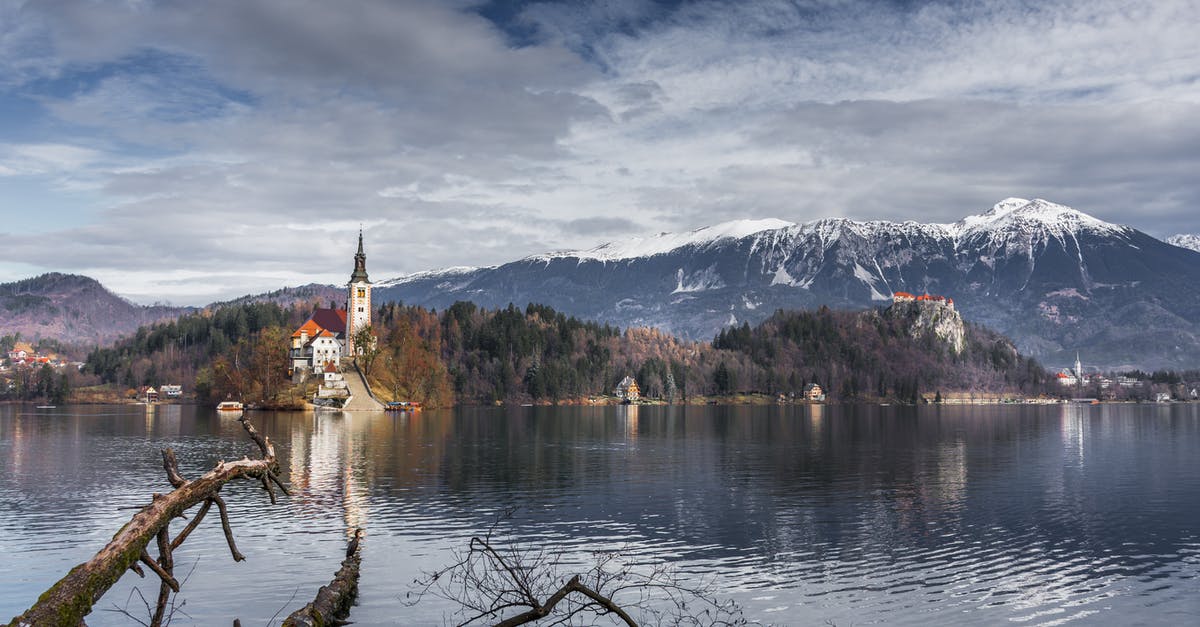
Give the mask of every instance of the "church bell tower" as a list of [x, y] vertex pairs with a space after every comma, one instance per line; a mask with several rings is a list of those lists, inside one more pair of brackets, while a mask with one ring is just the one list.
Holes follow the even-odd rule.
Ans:
[[348, 295], [346, 309], [346, 355], [355, 355], [354, 337], [359, 331], [371, 326], [372, 309], [371, 300], [371, 285], [365, 267], [365, 256], [361, 229], [360, 229], [357, 252], [355, 256], [354, 268], [348, 284]]

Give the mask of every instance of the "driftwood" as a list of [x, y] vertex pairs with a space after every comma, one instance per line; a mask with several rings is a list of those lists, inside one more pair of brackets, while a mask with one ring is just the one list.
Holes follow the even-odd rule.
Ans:
[[[287, 490], [276, 474], [278, 469], [273, 445], [256, 431], [249, 421], [241, 419], [244, 429], [261, 451], [262, 459], [244, 459], [231, 462], [219, 461], [214, 469], [190, 482], [179, 473], [173, 450], [163, 450], [164, 469], [174, 490], [167, 494], [154, 494], [151, 502], [137, 513], [120, 529], [109, 543], [88, 561], [77, 566], [42, 595], [30, 609], [12, 620], [8, 627], [53, 625], [74, 627], [81, 624], [97, 600], [129, 569], [144, 577], [140, 562], [161, 579], [157, 608], [150, 625], [160, 625], [171, 593], [180, 590], [174, 574], [173, 552], [194, 530], [213, 505], [217, 507], [227, 542], [234, 561], [246, 559], [237, 549], [229, 523], [226, 506], [218, 491], [227, 483], [238, 478], [248, 477], [260, 480], [272, 503], [276, 502], [275, 486], [287, 495]], [[173, 540], [169, 533], [169, 523], [197, 504], [202, 506]], [[151, 540], [156, 540], [159, 558], [152, 558], [147, 549]]]
[[355, 535], [347, 548], [347, 555], [330, 584], [320, 588], [315, 599], [303, 608], [291, 614], [283, 623], [283, 627], [315, 627], [329, 625], [349, 625], [345, 620], [356, 596], [361, 562], [360, 553], [360, 543], [361, 529], [355, 529]]

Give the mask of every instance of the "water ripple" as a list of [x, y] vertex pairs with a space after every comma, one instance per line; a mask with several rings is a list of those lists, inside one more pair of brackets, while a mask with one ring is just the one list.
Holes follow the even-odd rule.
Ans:
[[[184, 590], [194, 624], [228, 623], [234, 607], [244, 622], [264, 624], [274, 611], [300, 605], [337, 567], [350, 527], [366, 526], [363, 588], [352, 618], [360, 625], [394, 624], [399, 615], [418, 623], [441, 623], [454, 607], [432, 599], [408, 609], [400, 601], [420, 574], [449, 563], [472, 537], [490, 532], [504, 545], [553, 546], [567, 566], [583, 568], [597, 551], [616, 552], [635, 569], [668, 562], [693, 581], [713, 580], [760, 621], [783, 624], [991, 625], [1006, 622], [1028, 625], [1200, 622], [1195, 591], [1200, 572], [1200, 471], [1194, 461], [1200, 441], [1200, 418], [1192, 405], [1165, 415], [1132, 406], [1120, 408], [947, 408], [911, 415], [860, 408], [737, 408], [642, 408], [632, 417], [622, 409], [542, 408], [429, 412], [417, 419], [258, 414], [254, 418], [275, 443], [293, 495], [272, 508], [252, 481], [226, 487], [235, 533], [247, 562], [233, 564], [218, 525], [205, 523], [177, 555], [177, 563], [195, 568]], [[153, 490], [166, 491], [157, 450], [171, 445], [190, 477], [250, 451], [238, 425], [190, 407], [171, 415], [95, 408], [37, 416], [0, 406], [0, 614], [14, 615], [60, 574], [92, 554]], [[141, 581], [127, 576], [105, 599], [106, 607], [123, 602]], [[89, 625], [122, 624], [114, 614], [96, 613]]]

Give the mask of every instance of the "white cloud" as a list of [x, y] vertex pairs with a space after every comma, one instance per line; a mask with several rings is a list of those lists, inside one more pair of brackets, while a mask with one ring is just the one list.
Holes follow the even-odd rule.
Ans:
[[73, 145], [48, 143], [36, 144], [0, 144], [0, 172], [10, 176], [55, 174], [80, 170], [100, 160], [103, 155], [97, 150]]
[[[525, 35], [516, 38], [477, 14], [470, 2], [246, 2], [106, 4], [62, 1], [0, 4], [0, 96], [36, 105], [41, 114], [22, 129], [30, 138], [0, 146], [0, 178], [47, 177], [46, 195], [84, 186], [102, 199], [55, 233], [57, 250], [9, 248], [0, 262], [20, 259], [53, 270], [88, 271], [108, 280], [140, 284], [148, 261], [173, 275], [172, 298], [200, 304], [219, 286], [222, 298], [280, 286], [278, 282], [344, 275], [360, 222], [365, 226], [373, 278], [441, 266], [492, 264], [551, 249], [590, 248], [610, 232], [684, 230], [737, 218], [777, 217], [797, 221], [833, 215], [949, 221], [1009, 196], [1042, 196], [1159, 234], [1200, 228], [1194, 177], [1200, 152], [1199, 11], [1194, 1], [929, 4], [912, 9], [876, 2], [693, 2], [672, 9], [650, 2], [532, 4], [514, 19]], [[228, 281], [231, 266], [245, 278]]]

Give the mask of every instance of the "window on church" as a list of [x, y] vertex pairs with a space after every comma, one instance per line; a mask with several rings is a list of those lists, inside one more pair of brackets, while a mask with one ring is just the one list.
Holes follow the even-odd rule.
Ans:
[[366, 292], [365, 288], [357, 288], [357, 294], [358, 298], [365, 298]]
[[360, 313], [364, 311], [364, 308], [360, 306], [359, 308], [358, 306], [358, 312], [360, 312]]

